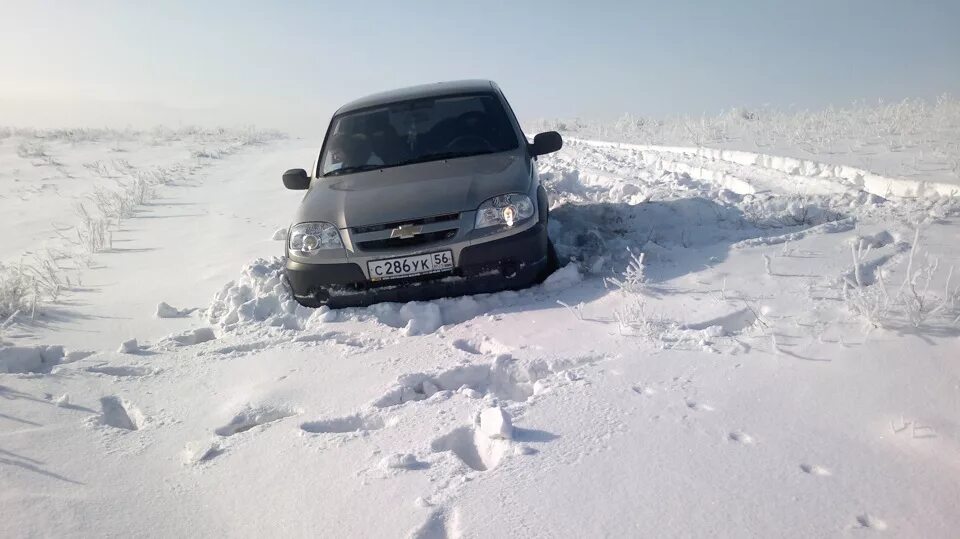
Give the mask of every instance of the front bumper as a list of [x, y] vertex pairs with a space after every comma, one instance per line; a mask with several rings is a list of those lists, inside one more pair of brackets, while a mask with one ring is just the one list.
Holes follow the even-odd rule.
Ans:
[[[451, 271], [395, 280], [373, 282], [368, 280], [360, 265], [352, 262], [321, 264], [308, 264], [287, 259], [285, 273], [297, 301], [308, 306], [328, 305], [332, 307], [362, 306], [384, 301], [402, 302], [523, 288], [530, 286], [541, 278], [548, 265], [548, 240], [545, 224], [538, 223], [513, 235], [471, 244], [460, 249], [457, 266]], [[412, 253], [391, 253], [390, 258]]]

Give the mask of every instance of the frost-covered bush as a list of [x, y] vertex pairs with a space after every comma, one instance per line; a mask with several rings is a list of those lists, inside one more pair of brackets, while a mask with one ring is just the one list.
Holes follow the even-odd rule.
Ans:
[[877, 269], [875, 282], [870, 282], [862, 276], [863, 261], [870, 253], [872, 245], [862, 239], [852, 246], [853, 269], [852, 276], [844, 277], [840, 283], [842, 297], [849, 311], [861, 317], [874, 328], [893, 328], [908, 323], [915, 328], [920, 328], [935, 320], [955, 324], [960, 323], [960, 286], [952, 286], [953, 268], [947, 270], [942, 288], [934, 284], [945, 274], [940, 270], [939, 259], [926, 256], [920, 245], [920, 230], [918, 226], [908, 257], [902, 283], [896, 290], [889, 290], [881, 269]]
[[32, 281], [16, 267], [10, 267], [0, 264], [0, 322], [6, 322], [8, 318], [19, 312], [28, 311], [31, 306], [31, 300], [34, 296], [34, 290]]
[[19, 143], [16, 150], [17, 155], [22, 158], [42, 158], [47, 156], [46, 146], [42, 142], [34, 141], [24, 141]]
[[646, 309], [646, 302], [643, 295], [646, 284], [646, 279], [644, 275], [644, 252], [637, 255], [628, 250], [629, 260], [628, 265], [619, 277], [612, 277], [605, 280], [606, 284], [610, 285], [620, 292], [622, 303], [614, 312], [614, 318], [617, 322], [621, 334], [657, 338], [665, 332], [672, 329], [676, 329], [678, 325], [660, 316], [651, 316]]
[[109, 220], [104, 217], [96, 216], [89, 212], [83, 204], [77, 204], [75, 208], [77, 214], [80, 219], [79, 223], [76, 227], [77, 242], [80, 247], [89, 253], [96, 253], [108, 248], [110, 243]]
[[37, 306], [41, 300], [56, 301], [64, 287], [69, 285], [69, 280], [64, 275], [51, 256], [34, 255], [27, 261], [23, 261], [16, 265], [6, 265], [0, 264], [0, 323], [5, 323], [17, 312], [28, 313], [32, 316], [36, 315]]
[[619, 278], [615, 277], [606, 278], [606, 282], [623, 292], [627, 294], [640, 294], [644, 287], [646, 279], [644, 273], [644, 253], [636, 255], [628, 250], [629, 258], [628, 265]]
[[191, 157], [195, 159], [221, 159], [225, 155], [231, 153], [224, 148], [216, 149], [208, 149], [205, 148], [191, 151]]

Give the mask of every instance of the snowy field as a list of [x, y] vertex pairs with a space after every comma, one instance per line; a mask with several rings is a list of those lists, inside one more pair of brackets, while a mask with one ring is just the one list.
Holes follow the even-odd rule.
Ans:
[[931, 102], [910, 99], [899, 102], [856, 103], [852, 106], [815, 111], [735, 108], [714, 116], [689, 117], [685, 116], [656, 119], [627, 114], [612, 123], [578, 119], [537, 121], [528, 126], [532, 132], [555, 129], [569, 136], [619, 142], [630, 142], [663, 146], [706, 147], [717, 150], [742, 150], [775, 156], [811, 160], [868, 170], [873, 174], [925, 182], [960, 185], [960, 99], [944, 95]]
[[789, 127], [725, 130], [719, 139], [643, 135], [636, 121], [612, 129], [568, 128], [565, 149], [539, 162], [551, 200], [550, 233], [566, 265], [543, 284], [524, 291], [334, 311], [296, 307], [280, 279], [283, 231], [302, 193], [282, 189], [282, 170], [310, 165], [320, 140], [289, 139], [257, 130], [53, 131], [0, 130], [0, 272], [0, 536], [594, 537], [841, 536], [957, 537], [960, 527], [960, 274], [960, 199], [955, 192], [960, 124], [954, 101], [903, 112], [902, 145], [846, 112], [822, 112], [823, 125], [844, 125], [815, 144], [796, 144], [803, 131]]

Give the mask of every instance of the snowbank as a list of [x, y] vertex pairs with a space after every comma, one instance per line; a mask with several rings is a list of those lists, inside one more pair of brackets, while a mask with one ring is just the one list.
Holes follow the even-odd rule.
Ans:
[[64, 348], [60, 346], [16, 346], [0, 347], [0, 373], [49, 373], [53, 367], [64, 359]]
[[583, 279], [576, 265], [565, 266], [546, 279], [542, 285], [519, 291], [511, 291], [440, 299], [426, 302], [380, 303], [364, 308], [350, 308], [333, 311], [325, 307], [312, 309], [300, 306], [293, 298], [283, 276], [283, 259], [276, 257], [271, 259], [257, 259], [242, 270], [240, 278], [227, 284], [218, 292], [205, 312], [208, 321], [229, 331], [243, 328], [272, 327], [300, 330], [341, 319], [375, 319], [383, 324], [403, 330], [404, 335], [411, 336], [431, 334], [444, 325], [460, 323], [490, 311], [537, 299], [541, 291], [555, 292], [574, 286]]
[[216, 339], [216, 335], [212, 328], [206, 327], [200, 327], [177, 334], [170, 335], [161, 340], [160, 345], [189, 346], [211, 341]]
[[[881, 197], [912, 197], [939, 196], [954, 197], [960, 195], [960, 188], [956, 184], [888, 177], [876, 174], [866, 170], [846, 165], [833, 165], [817, 161], [737, 150], [728, 150], [703, 147], [679, 147], [621, 143], [576, 139], [567, 140], [598, 147], [617, 148], [627, 148], [649, 153], [655, 156], [691, 156], [717, 162], [726, 162], [741, 166], [754, 166], [774, 170], [795, 176], [841, 180], [852, 186]], [[702, 167], [694, 167], [681, 163], [673, 163], [671, 168], [669, 157], [654, 157], [654, 159], [666, 159], [664, 167], [702, 179], [721, 184], [740, 194], [751, 194], [756, 192], [754, 186], [738, 177]]]
[[161, 302], [157, 305], [156, 312], [156, 318], [176, 318], [188, 316], [192, 311], [192, 309], [178, 309], [165, 302]]
[[310, 317], [313, 311], [299, 306], [293, 298], [289, 289], [283, 281], [282, 270], [283, 266], [282, 259], [276, 257], [272, 259], [260, 258], [243, 268], [240, 278], [225, 285], [215, 296], [213, 301], [206, 311], [208, 322], [230, 329], [254, 323], [291, 329], [301, 329], [304, 321]]

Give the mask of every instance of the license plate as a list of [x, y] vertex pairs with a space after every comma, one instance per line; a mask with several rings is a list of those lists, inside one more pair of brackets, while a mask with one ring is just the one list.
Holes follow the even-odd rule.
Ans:
[[367, 263], [371, 282], [385, 280], [422, 275], [450, 270], [454, 267], [452, 251], [448, 250], [428, 254], [394, 258], [371, 261]]

